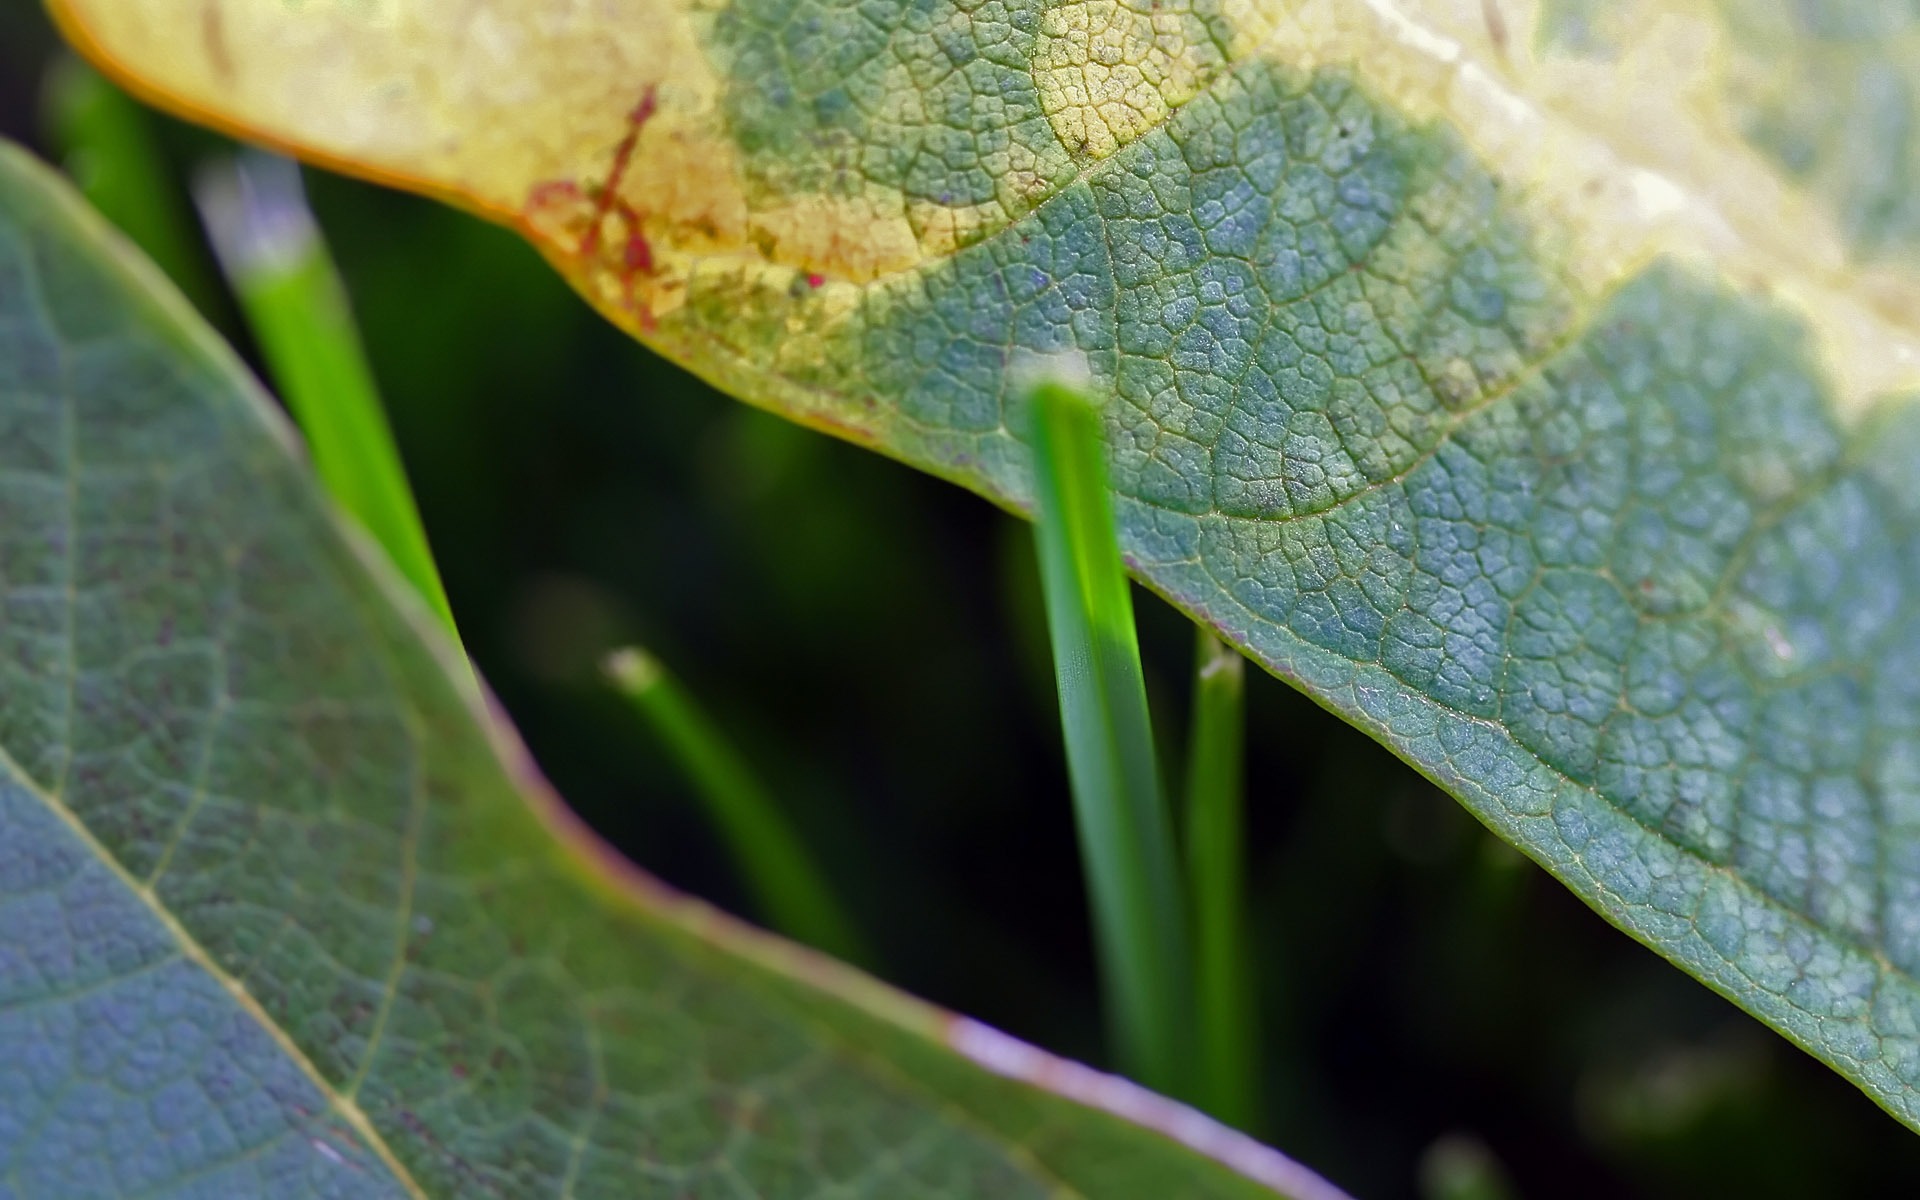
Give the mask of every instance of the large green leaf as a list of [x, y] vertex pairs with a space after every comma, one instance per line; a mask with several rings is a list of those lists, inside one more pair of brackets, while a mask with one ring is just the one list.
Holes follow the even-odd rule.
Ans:
[[60, 0], [60, 19], [81, 45], [155, 99], [336, 164], [433, 192], [518, 225], [610, 317], [742, 397], [870, 444], [1023, 509], [1031, 493], [1015, 377], [1021, 352], [1080, 351], [1106, 389], [1124, 547], [1141, 579], [1403, 755], [1620, 925], [1830, 1063], [1911, 1125], [1920, 1121], [1920, 420], [1907, 396], [1920, 378], [1920, 221], [1909, 164], [1920, 160], [1911, 5], [1760, 0], [729, 0], [632, 0], [577, 9], [534, 0], [289, 7], [276, 0], [218, 0], [184, 22], [171, 0]]
[[392, 573], [348, 538], [295, 459], [284, 427], [228, 350], [45, 169], [0, 143], [0, 1069], [0, 1199], [79, 1200], [89, 1197], [978, 1196], [1337, 1197], [1339, 1193], [1275, 1153], [1172, 1104], [896, 995], [857, 974], [756, 934], [633, 873], [575, 828], [484, 715], [433, 623]]

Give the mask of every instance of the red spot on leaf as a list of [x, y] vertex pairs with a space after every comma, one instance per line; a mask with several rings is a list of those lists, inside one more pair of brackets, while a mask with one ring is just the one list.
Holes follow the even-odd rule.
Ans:
[[537, 184], [530, 190], [527, 205], [531, 209], [550, 207], [565, 203], [571, 203], [582, 199], [582, 193], [578, 185], [572, 180], [553, 180]]

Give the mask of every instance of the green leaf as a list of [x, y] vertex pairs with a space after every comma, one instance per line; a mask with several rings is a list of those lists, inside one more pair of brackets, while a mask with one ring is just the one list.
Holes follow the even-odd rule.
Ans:
[[462, 665], [431, 613], [371, 545], [358, 542], [298, 464], [286, 428], [236, 361], [170, 288], [44, 167], [0, 145], [0, 931], [0, 1197], [828, 1196], [1338, 1196], [1310, 1172], [1181, 1108], [902, 997], [847, 969], [745, 929], [633, 872], [573, 824], [505, 733], [476, 708]]
[[1165, 3], [776, 0], [631, 0], [614, 15], [556, 20], [540, 0], [489, 0], [483, 19], [229, 0], [196, 28], [167, 0], [60, 0], [59, 19], [82, 45], [165, 102], [515, 223], [611, 318], [741, 397], [873, 446], [1025, 511], [1033, 486], [1012, 364], [1023, 353], [1081, 352], [1105, 393], [1121, 544], [1137, 577], [1406, 758], [1612, 920], [1834, 1066], [1908, 1124], [1920, 1126], [1920, 418], [1920, 225], [1910, 164], [1920, 161], [1912, 7], [1885, 0], [1818, 6], [1773, 0], [1169, 0]]

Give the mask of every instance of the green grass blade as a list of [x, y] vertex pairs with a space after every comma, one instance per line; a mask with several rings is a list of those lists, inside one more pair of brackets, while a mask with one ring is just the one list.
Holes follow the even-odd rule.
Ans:
[[457, 630], [341, 281], [304, 199], [296, 166], [285, 160], [255, 154], [206, 171], [195, 190], [217, 253], [276, 385], [305, 435], [316, 473], [333, 498], [375, 538], [457, 640]]
[[1030, 390], [1037, 505], [1036, 535], [1075, 809], [1113, 1038], [1124, 1067], [1149, 1086], [1175, 1094], [1185, 1091], [1191, 1018], [1188, 936], [1171, 823], [1158, 776], [1129, 590], [1118, 550], [1097, 404], [1076, 385], [1045, 379]]
[[152, 114], [80, 60], [66, 57], [48, 71], [43, 98], [43, 113], [50, 141], [60, 149], [63, 167], [91, 204], [152, 258], [204, 315], [220, 307], [219, 290], [208, 269], [206, 256], [179, 189], [155, 143]]
[[1249, 948], [1245, 926], [1244, 772], [1244, 659], [1203, 628], [1197, 630], [1192, 726], [1188, 751], [1185, 818], [1188, 877], [1195, 919], [1197, 1067], [1194, 1092], [1196, 1100], [1216, 1117], [1245, 1129], [1253, 1125], [1257, 1104], [1257, 1043]]
[[702, 797], [738, 869], [765, 918], [776, 930], [851, 962], [870, 964], [875, 961], [801, 838], [737, 752], [679, 682], [657, 659], [639, 648], [625, 648], [608, 657], [605, 666], [607, 676], [668, 749]]

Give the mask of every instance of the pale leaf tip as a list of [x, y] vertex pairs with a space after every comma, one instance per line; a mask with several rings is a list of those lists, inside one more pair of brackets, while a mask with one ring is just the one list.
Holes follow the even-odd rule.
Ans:
[[297, 164], [288, 159], [256, 150], [208, 162], [196, 173], [192, 191], [217, 257], [228, 276], [237, 283], [285, 273], [299, 266], [311, 254], [318, 241], [318, 231], [306, 199]]
[[650, 689], [660, 681], [664, 670], [658, 660], [645, 650], [635, 646], [627, 646], [613, 651], [603, 659], [602, 668], [607, 678], [627, 694], [639, 694]]
[[1076, 349], [1044, 353], [1026, 352], [1017, 354], [1009, 366], [1009, 377], [1020, 393], [1029, 394], [1048, 388], [1057, 388], [1078, 396], [1091, 397], [1094, 392], [1091, 366], [1085, 353]]

